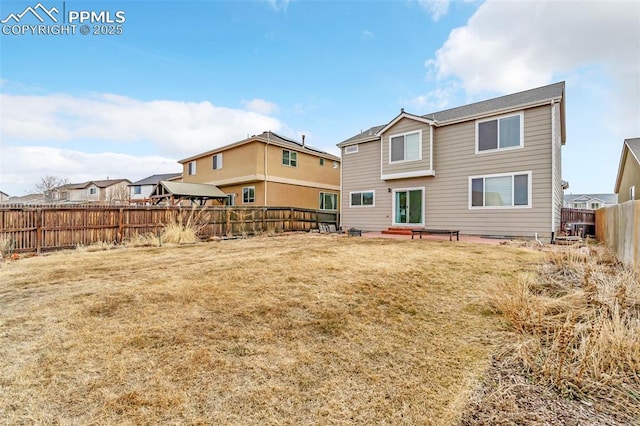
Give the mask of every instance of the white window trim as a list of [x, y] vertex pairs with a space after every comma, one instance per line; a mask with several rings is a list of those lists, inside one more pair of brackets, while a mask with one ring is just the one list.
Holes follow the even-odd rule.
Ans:
[[[426, 204], [425, 187], [410, 187], [408, 188], [394, 188], [392, 191], [392, 210], [391, 214], [393, 226], [420, 226], [425, 227], [425, 222]], [[416, 190], [422, 190], [421, 217], [421, 223], [399, 223], [395, 222], [396, 200], [396, 192], [402, 192], [413, 191]]]
[[357, 153], [359, 149], [359, 145], [357, 144], [353, 145], [350, 145], [345, 147], [344, 152], [346, 154], [344, 155]]
[[97, 187], [90, 187], [89, 190], [89, 195], [96, 195], [98, 194], [98, 190]]
[[326, 194], [327, 194], [336, 196], [335, 197], [335, 208], [333, 209], [321, 208], [321, 206], [319, 206], [319, 209], [325, 211], [338, 211], [337, 206], [339, 199], [339, 194], [335, 192], [333, 192], [321, 191], [319, 194], [321, 200]]
[[[479, 119], [475, 121], [475, 154], [483, 154], [499, 152], [520, 149], [524, 148], [524, 114], [523, 110], [518, 112], [500, 115], [487, 118], [483, 119]], [[520, 144], [517, 146], [502, 148], [499, 147], [499, 139], [497, 140], [498, 146], [496, 149], [483, 150], [481, 152], [479, 149], [479, 124], [485, 122], [497, 120], [499, 125], [499, 120], [505, 118], [511, 117], [514, 116], [519, 116], [520, 120]], [[499, 126], [498, 128], [498, 139], [499, 137]]]
[[[281, 160], [281, 164], [286, 167], [290, 167], [297, 168], [298, 166], [298, 155], [297, 157], [298, 152], [293, 150], [287, 149], [283, 149], [282, 152]], [[286, 151], [290, 152], [289, 153], [289, 164], [285, 164], [283, 161], [283, 153]], [[294, 166], [291, 165], [291, 154], [294, 153], [296, 154], [296, 165]]]
[[[245, 186], [247, 187], [242, 187], [242, 204], [255, 204], [256, 200], [255, 202], [256, 195], [255, 186]], [[253, 201], [251, 201], [245, 202], [244, 195], [244, 190], [246, 189], [253, 189], [254, 194]]]
[[[389, 153], [388, 162], [390, 164], [399, 164], [403, 163], [421, 161], [422, 159], [422, 129], [417, 129], [419, 130], [415, 130], [402, 133], [393, 134], [388, 136], [388, 149]], [[408, 160], [404, 159], [405, 160], [391, 161], [392, 143], [392, 138], [401, 136], [405, 137], [405, 158], [406, 156], [406, 135], [414, 134], [418, 132], [419, 140], [419, 155], [417, 159]]]
[[[521, 209], [527, 209], [532, 208], [532, 171], [523, 171], [519, 172], [505, 173], [470, 176], [468, 177], [468, 210], [498, 210]], [[480, 178], [490, 178], [510, 176], [512, 177], [516, 175], [528, 175], [528, 201], [527, 205], [499, 206], [472, 206], [472, 180]], [[512, 200], [515, 200], [514, 193], [514, 185], [512, 185]], [[483, 199], [484, 197], [484, 184], [483, 186]]]
[[[196, 161], [192, 161], [188, 163], [187, 168], [188, 175], [192, 176], [195, 175], [196, 175]], [[193, 165], [193, 167], [190, 166]]]
[[631, 185], [629, 189], [629, 199], [633, 201], [634, 199], [635, 201], [635, 185]]
[[[371, 189], [373, 190], [362, 190], [349, 192], [349, 207], [352, 208], [370, 208], [375, 207], [376, 198], [375, 194], [375, 190]], [[370, 205], [353, 205], [351, 204], [352, 198], [352, 194], [357, 193], [366, 193], [369, 192], [373, 193], [373, 203]]]
[[[214, 154], [212, 157], [212, 169], [215, 170], [219, 170], [223, 168], [223, 158], [222, 153], [217, 153], [219, 154]], [[216, 157], [218, 157], [218, 166], [220, 167], [214, 168], [213, 166], [213, 162]]]

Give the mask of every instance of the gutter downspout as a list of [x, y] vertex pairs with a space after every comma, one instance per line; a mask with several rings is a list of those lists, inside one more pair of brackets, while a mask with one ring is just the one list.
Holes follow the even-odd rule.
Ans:
[[271, 131], [267, 131], [267, 141], [265, 145], [264, 152], [264, 205], [266, 208], [267, 204], [267, 194], [268, 174], [268, 163], [267, 159], [268, 155], [268, 146], [270, 143], [270, 137]]
[[556, 175], [557, 171], [556, 170], [556, 129], [555, 106], [555, 100], [552, 100], [550, 104], [551, 106], [551, 133], [552, 131], [551, 140], [552, 155], [551, 170], [551, 180], [552, 184], [551, 199], [551, 243], [553, 244], [555, 240], [555, 231], [556, 209], [555, 189]]

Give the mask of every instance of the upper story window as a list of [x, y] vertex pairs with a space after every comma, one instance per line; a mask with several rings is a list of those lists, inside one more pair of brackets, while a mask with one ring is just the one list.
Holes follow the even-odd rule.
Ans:
[[476, 121], [476, 152], [496, 151], [523, 147], [523, 112], [502, 116], [500, 117]]
[[390, 162], [396, 162], [420, 160], [421, 158], [421, 131], [417, 131], [398, 135], [392, 135], [389, 137], [390, 143]]
[[133, 187], [133, 193], [134, 195], [138, 195], [141, 194], [141, 185], [137, 185]]
[[217, 169], [221, 169], [222, 167], [222, 153], [217, 154], [213, 155], [212, 163], [212, 167], [214, 170]]
[[89, 189], [89, 194], [92, 195], [96, 195], [97, 193], [97, 188], [93, 187]]
[[188, 175], [195, 175], [196, 173], [196, 162], [194, 161], [192, 161], [188, 163]]
[[325, 159], [324, 158], [320, 158], [319, 160], [320, 166], [324, 166], [325, 162]]
[[296, 167], [297, 167], [297, 152], [288, 150], [283, 150], [282, 155], [282, 164], [287, 166]]
[[333, 161], [333, 168], [336, 169], [338, 168], [339, 164], [337, 161]]
[[357, 153], [358, 151], [358, 145], [356, 144], [357, 145], [352, 145], [345, 147], [344, 152], [346, 154], [350, 154]]
[[531, 192], [530, 188], [531, 178], [531, 172], [521, 172], [523, 173], [503, 174], [470, 177], [470, 208], [494, 208], [517, 207], [531, 207]]

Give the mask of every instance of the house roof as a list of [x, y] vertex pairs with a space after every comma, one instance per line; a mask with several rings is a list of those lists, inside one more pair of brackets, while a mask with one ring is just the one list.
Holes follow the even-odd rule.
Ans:
[[153, 197], [162, 196], [156, 192], [158, 187], [162, 186], [169, 193], [176, 196], [192, 197], [197, 198], [225, 198], [228, 196], [214, 185], [194, 183], [174, 182], [165, 180], [158, 183], [151, 195]]
[[122, 182], [126, 182], [130, 183], [129, 179], [110, 179], [106, 180], [98, 180], [90, 181], [79, 183], [73, 183], [62, 185], [51, 189], [54, 190], [59, 190], [82, 189], [86, 188], [92, 184], [100, 188], [105, 188]]
[[2, 191], [0, 191], [0, 195], [3, 195], [8, 197], [10, 195]]
[[600, 201], [606, 204], [617, 204], [617, 194], [564, 194], [564, 201], [567, 203], [577, 202], [592, 201]]
[[[559, 82], [553, 84], [478, 102], [420, 116], [425, 119], [432, 120], [435, 126], [452, 124], [456, 122], [465, 121], [487, 115], [491, 115], [512, 110], [544, 104], [554, 100], [561, 102], [561, 115], [564, 122], [564, 107], [563, 103], [565, 83]], [[338, 146], [343, 146], [355, 143], [366, 142], [370, 140], [377, 140], [376, 134], [389, 125], [385, 124], [372, 127], [339, 143]], [[562, 143], [564, 144], [565, 137], [563, 128]]]
[[129, 184], [129, 186], [155, 185], [161, 181], [172, 180], [181, 176], [182, 176], [182, 173], [170, 173], [168, 174], [157, 174], [150, 176]]
[[266, 131], [261, 134], [252, 136], [242, 140], [212, 150], [188, 157], [177, 162], [183, 164], [183, 163], [224, 151], [234, 147], [257, 141], [292, 149], [301, 152], [305, 152], [320, 157], [326, 158], [335, 161], [342, 161], [339, 157], [333, 155], [293, 140], [284, 137], [270, 131]]
[[624, 166], [629, 152], [639, 165], [640, 163], [640, 138], [632, 138], [630, 139], [626, 139], [623, 144], [623, 147], [615, 185], [614, 191], [617, 195], [619, 192]]

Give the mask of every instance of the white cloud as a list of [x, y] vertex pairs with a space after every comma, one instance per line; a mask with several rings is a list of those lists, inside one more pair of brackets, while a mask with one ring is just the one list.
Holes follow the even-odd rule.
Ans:
[[[142, 101], [127, 97], [109, 94], [81, 97], [62, 95], [48, 95], [44, 96], [0, 94], [0, 103], [6, 106], [1, 112], [2, 128], [1, 133], [2, 139], [11, 143], [15, 141], [44, 141], [73, 142], [92, 140], [126, 143], [148, 143], [162, 155], [182, 157], [211, 149], [244, 138], [248, 134], [256, 134], [268, 130], [278, 131], [284, 125], [275, 118], [256, 112], [215, 106], [209, 102], [182, 102], [162, 100]], [[251, 104], [261, 104], [263, 109], [273, 109], [273, 105], [265, 101], [261, 102]]]
[[418, 0], [418, 2], [422, 7], [426, 9], [431, 16], [433, 21], [436, 22], [440, 20], [443, 16], [447, 14], [449, 8], [450, 0]]
[[627, 123], [620, 132], [639, 132], [640, 99], [640, 3], [633, 1], [597, 1], [581, 2], [545, 0], [538, 1], [512, 2], [500, 0], [487, 0], [468, 21], [467, 25], [453, 30], [444, 44], [436, 53], [435, 57], [424, 62], [430, 76], [435, 76], [439, 82], [456, 79], [461, 82], [467, 94], [472, 96], [489, 93], [510, 93], [535, 87], [559, 80], [578, 81], [580, 74], [595, 68], [604, 73], [612, 82], [596, 81], [589, 90], [595, 93], [607, 87], [610, 93], [598, 102], [610, 103], [619, 122]]
[[181, 166], [175, 160], [156, 156], [137, 156], [107, 152], [103, 153], [90, 153], [44, 146], [2, 146], [2, 163], [3, 172], [0, 178], [0, 185], [3, 191], [13, 195], [24, 195], [31, 190], [40, 180], [44, 175], [52, 175], [68, 179], [72, 182], [83, 182], [88, 180], [126, 178], [134, 181], [153, 174], [164, 173], [181, 172]]
[[361, 36], [363, 40], [370, 40], [374, 38], [375, 36], [375, 35], [372, 31], [365, 29], [361, 31]]
[[278, 12], [281, 11], [286, 12], [288, 6], [291, 1], [292, 0], [266, 0], [274, 11]]
[[640, 57], [640, 29], [638, 17], [640, 13], [640, 3], [628, 1], [604, 2], [574, 2], [566, 1], [506, 2], [502, 0], [487, 0], [478, 9], [467, 25], [453, 30], [445, 43], [436, 53], [435, 60], [428, 60], [425, 66], [434, 68], [439, 79], [454, 76], [462, 80], [467, 91], [472, 93], [484, 91], [512, 92], [548, 83], [556, 73], [566, 72], [595, 63], [605, 63], [612, 73], [630, 75], [637, 71]]
[[278, 111], [277, 105], [268, 101], [259, 98], [255, 98], [249, 101], [243, 101], [243, 104], [246, 110], [257, 113], [266, 115], [270, 115]]
[[413, 108], [412, 113], [421, 114], [440, 111], [448, 108], [452, 106], [452, 101], [460, 89], [459, 84], [450, 81], [444, 83], [439, 87], [425, 94], [401, 101], [401, 104]]

